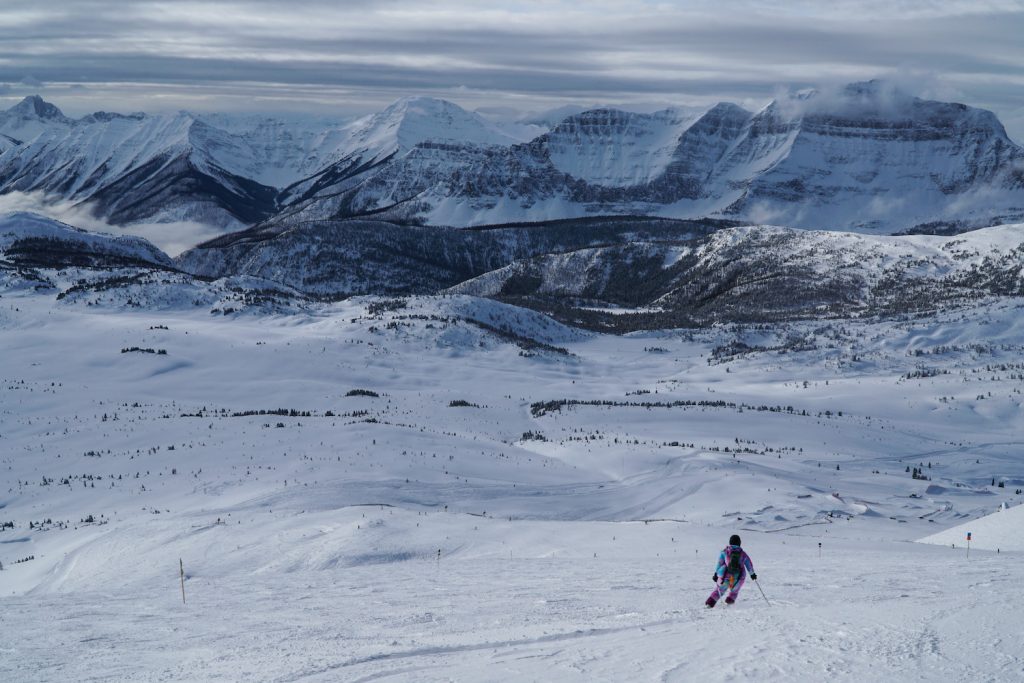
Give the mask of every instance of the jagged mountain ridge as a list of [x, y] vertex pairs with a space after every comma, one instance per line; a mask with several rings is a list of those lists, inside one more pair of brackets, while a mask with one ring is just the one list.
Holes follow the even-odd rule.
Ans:
[[[337, 159], [310, 176], [290, 185], [283, 190], [279, 201], [288, 216], [295, 212], [290, 207], [314, 204], [335, 207], [337, 197], [387, 168], [390, 163], [402, 158], [422, 144], [458, 144], [470, 149], [512, 145], [518, 142], [476, 114], [468, 112], [452, 103], [428, 97], [408, 97], [400, 99], [380, 112], [360, 119], [351, 124], [343, 152], [336, 155]], [[331, 208], [331, 213], [350, 213]]]
[[378, 113], [350, 122], [280, 121], [264, 117], [198, 116], [185, 113], [157, 116], [98, 113], [74, 121], [36, 96], [0, 113], [0, 192], [33, 191], [86, 204], [113, 223], [193, 220], [235, 229], [266, 221], [277, 223], [365, 216], [408, 223], [456, 227], [607, 215], [648, 215], [681, 218], [722, 217], [740, 221], [880, 233], [911, 231], [951, 233], [1024, 218], [1024, 151], [1009, 139], [995, 115], [969, 106], [916, 99], [877, 82], [852, 84], [837, 94], [812, 93], [781, 99], [754, 113], [724, 102], [700, 114], [672, 109], [645, 115], [605, 108], [573, 113], [545, 133], [529, 141], [519, 142], [479, 115], [442, 100], [406, 97]]
[[346, 123], [299, 119], [284, 121], [263, 117], [200, 116], [185, 112], [163, 115], [95, 113], [76, 120], [67, 118], [55, 106], [34, 95], [0, 114], [0, 192], [32, 192], [89, 205], [95, 213], [115, 224], [190, 220], [236, 230], [269, 218], [294, 194], [314, 186], [325, 174], [335, 183], [344, 175], [337, 172], [361, 157], [371, 167], [431, 136], [464, 139], [474, 143], [507, 144], [515, 142], [479, 118], [450, 103], [426, 98], [404, 98], [379, 114]]
[[727, 103], [717, 105], [695, 120], [682, 122], [656, 138], [672, 144], [646, 151], [633, 131], [656, 130], [655, 117], [599, 110], [572, 116], [550, 132], [527, 143], [499, 148], [425, 143], [355, 187], [343, 188], [326, 200], [308, 202], [296, 215], [318, 219], [383, 211], [393, 218], [439, 225], [470, 225], [625, 213], [683, 218], [715, 216], [804, 227], [887, 233], [906, 231], [957, 231], [1024, 218], [1024, 150], [1012, 142], [992, 113], [963, 105], [921, 100], [871, 82], [849, 86], [837, 96], [814, 95], [774, 102], [755, 114]]
[[124, 115], [99, 112], [73, 121], [62, 116], [36, 119], [35, 126], [11, 126], [14, 130], [27, 129], [34, 135], [0, 154], [0, 187], [2, 191], [39, 192], [47, 196], [90, 205], [94, 212], [118, 225], [144, 221], [164, 222], [190, 220], [236, 229], [266, 217], [273, 211], [276, 190], [231, 171], [235, 159], [245, 158], [246, 150], [237, 139], [187, 113], [151, 117], [143, 114]]

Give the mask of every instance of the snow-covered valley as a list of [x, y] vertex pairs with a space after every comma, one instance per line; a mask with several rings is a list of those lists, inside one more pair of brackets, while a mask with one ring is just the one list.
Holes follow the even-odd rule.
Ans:
[[[801, 321], [608, 335], [577, 331], [532, 311], [469, 296], [353, 299], [274, 310], [241, 306], [232, 313], [181, 297], [149, 308], [117, 296], [65, 296], [9, 278], [0, 300], [0, 524], [0, 605], [0, 675], [5, 680], [709, 680], [1024, 680], [1021, 577], [1019, 525], [978, 526], [969, 560], [959, 541], [917, 545], [916, 540], [1022, 502], [1024, 481], [1024, 319], [1020, 297], [987, 297], [925, 316]], [[770, 606], [749, 580], [735, 607], [703, 608], [716, 556], [731, 532], [742, 534]], [[64, 290], [81, 275], [71, 269], [46, 274]]]

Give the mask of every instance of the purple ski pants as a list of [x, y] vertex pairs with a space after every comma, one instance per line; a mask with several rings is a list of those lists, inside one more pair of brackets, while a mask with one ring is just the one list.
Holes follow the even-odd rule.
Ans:
[[741, 576], [737, 577], [727, 575], [723, 577], [709, 597], [710, 600], [716, 601], [727, 595], [735, 601], [747, 577], [745, 571]]

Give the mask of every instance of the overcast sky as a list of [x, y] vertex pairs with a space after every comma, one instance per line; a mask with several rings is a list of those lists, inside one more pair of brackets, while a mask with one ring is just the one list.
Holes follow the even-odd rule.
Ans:
[[0, 5], [0, 98], [9, 103], [36, 91], [74, 116], [97, 110], [293, 111], [363, 113], [410, 93], [449, 98], [467, 107], [509, 107], [527, 112], [569, 103], [666, 103], [703, 105], [725, 99], [756, 108], [784, 89], [823, 86], [877, 77], [895, 78], [916, 94], [959, 101], [995, 110], [1017, 140], [1024, 141], [1024, 0], [860, 0], [851, 2], [738, 0], [645, 1], [637, 0], [244, 0], [1, 0]]

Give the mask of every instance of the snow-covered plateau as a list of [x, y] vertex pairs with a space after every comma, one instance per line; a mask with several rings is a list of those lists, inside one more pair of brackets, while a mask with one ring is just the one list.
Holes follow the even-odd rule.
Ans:
[[[106, 239], [19, 214], [0, 222], [0, 675], [2, 681], [1024, 681], [1024, 576], [1019, 503], [1024, 501], [1024, 298], [1020, 296], [1019, 226], [946, 238], [907, 238], [900, 248], [874, 238], [810, 236], [815, 252], [866, 247], [864, 260], [830, 252], [861, 276], [875, 266], [888, 277], [952, 278], [975, 293], [930, 306], [765, 322], [718, 321], [701, 326], [615, 335], [572, 328], [535, 310], [463, 294], [315, 300], [259, 271], [194, 277], [143, 240]], [[758, 573], [733, 606], [704, 607], [717, 555], [732, 533], [739, 533]], [[754, 230], [716, 233], [701, 249], [748, 248]], [[696, 247], [679, 244], [653, 254], [662, 269], [671, 269]], [[975, 534], [968, 558], [962, 530]]]

